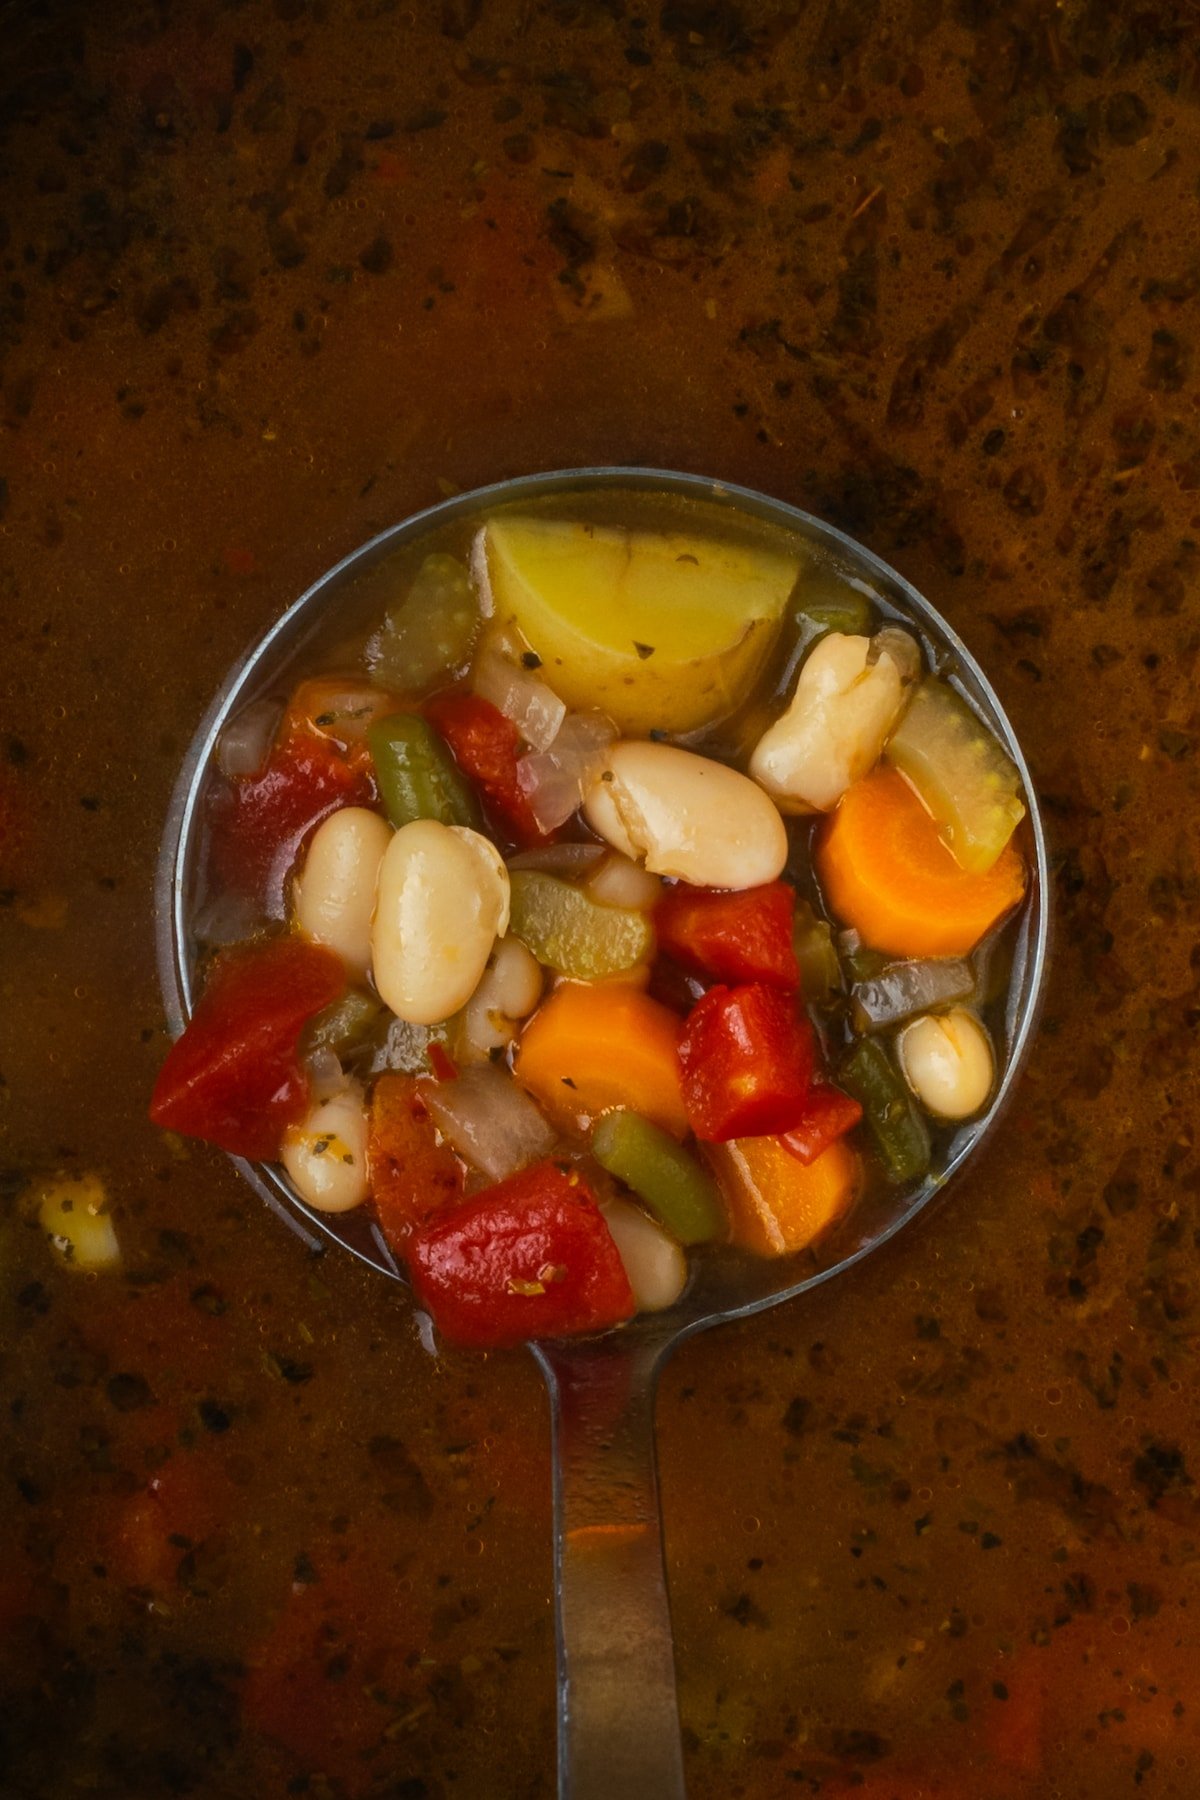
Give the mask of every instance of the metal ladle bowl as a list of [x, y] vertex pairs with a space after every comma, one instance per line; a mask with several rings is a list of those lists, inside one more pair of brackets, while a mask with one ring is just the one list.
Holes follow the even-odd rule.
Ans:
[[[664, 1572], [654, 1444], [654, 1397], [659, 1374], [674, 1348], [699, 1330], [792, 1300], [861, 1261], [921, 1212], [980, 1146], [1004, 1110], [1033, 1031], [1049, 946], [1049, 882], [1042, 820], [1021, 748], [991, 686], [964, 644], [922, 596], [890, 567], [835, 528], [780, 501], [702, 477], [634, 468], [551, 472], [504, 482], [450, 499], [403, 522], [365, 544], [322, 576], [251, 649], [210, 707], [185, 757], [168, 814], [157, 878], [157, 949], [161, 983], [172, 1033], [182, 1032], [193, 1005], [196, 956], [188, 921], [202, 850], [203, 795], [213, 769], [215, 747], [227, 722], [302, 657], [352, 582], [431, 530], [492, 508], [578, 495], [671, 495], [784, 529], [854, 570], [884, 610], [917, 629], [941, 671], [1004, 747], [1020, 771], [1028, 813], [1024, 830], [1031, 884], [1016, 930], [1010, 986], [998, 1045], [1000, 1076], [987, 1110], [942, 1142], [929, 1173], [916, 1189], [872, 1195], [810, 1254], [764, 1261], [722, 1253], [694, 1258], [690, 1282], [676, 1305], [596, 1338], [530, 1344], [548, 1385], [553, 1424], [560, 1800], [685, 1800], [671, 1625]], [[300, 1203], [279, 1169], [232, 1159], [251, 1186], [315, 1251], [334, 1241], [393, 1279], [405, 1278], [379, 1229], [365, 1212], [320, 1215]]]

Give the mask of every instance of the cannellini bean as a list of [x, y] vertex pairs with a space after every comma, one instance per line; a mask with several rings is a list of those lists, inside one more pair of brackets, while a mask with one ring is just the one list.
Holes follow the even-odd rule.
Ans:
[[302, 1121], [286, 1128], [281, 1153], [283, 1166], [302, 1201], [317, 1210], [334, 1214], [351, 1210], [364, 1202], [368, 1192], [367, 1150], [368, 1122], [362, 1087], [353, 1083], [334, 1097], [317, 1103]]
[[955, 1008], [943, 1015], [923, 1015], [906, 1026], [897, 1037], [897, 1052], [903, 1074], [920, 1104], [933, 1115], [950, 1120], [964, 1119], [982, 1110], [994, 1081], [994, 1058], [988, 1034], [974, 1014], [963, 1008]]
[[750, 759], [750, 774], [788, 812], [831, 810], [848, 787], [873, 767], [901, 707], [904, 684], [899, 666], [886, 646], [871, 660], [873, 639], [831, 632], [816, 645], [802, 666], [793, 699], [784, 714], [761, 738]]
[[293, 900], [296, 923], [304, 936], [335, 951], [354, 974], [363, 975], [371, 962], [371, 924], [379, 867], [393, 833], [382, 816], [361, 807], [345, 807], [328, 816], [315, 831], [302, 870], [293, 884]]
[[541, 996], [544, 980], [543, 968], [519, 938], [505, 936], [497, 943], [488, 967], [465, 1007], [461, 1030], [456, 1043], [460, 1062], [487, 1061], [493, 1051], [506, 1048], [515, 1035], [516, 1024], [534, 1010]]
[[620, 1199], [612, 1199], [603, 1208], [604, 1218], [621, 1257], [639, 1311], [658, 1311], [670, 1306], [680, 1297], [687, 1280], [686, 1256], [680, 1244], [636, 1205]]
[[60, 1257], [75, 1270], [87, 1272], [116, 1269], [121, 1263], [121, 1253], [103, 1182], [97, 1174], [88, 1173], [78, 1177], [61, 1176], [49, 1180], [40, 1191], [37, 1204], [38, 1219]]
[[662, 894], [662, 884], [660, 879], [622, 853], [614, 850], [605, 856], [585, 882], [588, 893], [600, 903], [631, 910], [652, 911]]
[[739, 890], [773, 881], [781, 872], [787, 856], [786, 831], [775, 805], [755, 782], [724, 765], [682, 749], [649, 741], [625, 740], [615, 745], [585, 797], [584, 814], [594, 830], [628, 858], [641, 859], [652, 873], [677, 877], [695, 883]]
[[496, 940], [508, 927], [510, 879], [496, 846], [476, 831], [420, 819], [401, 828], [392, 838], [380, 866], [372, 939], [372, 970], [379, 995], [398, 1017], [414, 1024], [433, 1024], [444, 1020], [467, 1003], [482, 976]]

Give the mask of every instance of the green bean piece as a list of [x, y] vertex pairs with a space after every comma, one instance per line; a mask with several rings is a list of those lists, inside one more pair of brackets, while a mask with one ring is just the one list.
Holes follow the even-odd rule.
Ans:
[[645, 1204], [657, 1220], [685, 1246], [707, 1242], [723, 1232], [726, 1217], [715, 1180], [670, 1135], [648, 1119], [632, 1111], [618, 1110], [604, 1115], [593, 1131], [591, 1149], [601, 1166], [624, 1182]]
[[827, 1001], [841, 986], [841, 971], [830, 924], [819, 918], [809, 903], [797, 897], [793, 927], [793, 944], [800, 973], [801, 991], [806, 1001], [817, 1004]]
[[653, 948], [653, 929], [647, 914], [637, 910], [610, 906], [596, 901], [575, 884], [539, 871], [521, 870], [511, 873], [510, 929], [542, 964], [570, 978], [592, 980], [629, 970], [648, 958]]
[[435, 552], [424, 559], [403, 599], [388, 608], [382, 624], [367, 644], [366, 660], [372, 675], [380, 684], [408, 694], [419, 694], [465, 671], [480, 623], [480, 607], [466, 568], [456, 557]]
[[481, 815], [476, 797], [440, 737], [420, 714], [407, 712], [391, 715], [372, 724], [367, 734], [381, 796], [391, 824], [398, 829], [418, 819], [432, 819], [444, 824], [480, 829]]
[[888, 1182], [903, 1186], [922, 1177], [928, 1171], [931, 1151], [927, 1126], [899, 1073], [881, 1043], [876, 1040], [860, 1040], [839, 1066], [838, 1083], [861, 1102], [869, 1131], [883, 1161]]
[[343, 1060], [368, 1047], [373, 1030], [382, 1018], [384, 1011], [382, 1004], [377, 998], [361, 990], [350, 989], [340, 998], [314, 1016], [305, 1029], [302, 1040], [302, 1051], [331, 1050]]

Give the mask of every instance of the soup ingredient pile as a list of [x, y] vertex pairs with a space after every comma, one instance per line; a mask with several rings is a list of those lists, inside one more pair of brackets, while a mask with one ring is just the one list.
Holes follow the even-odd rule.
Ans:
[[159, 1076], [150, 1110], [157, 1124], [282, 1168], [299, 1199], [327, 1214], [368, 1206], [445, 1337], [477, 1347], [603, 1330], [677, 1301], [688, 1279], [687, 1250], [711, 1244], [773, 1257], [806, 1250], [874, 1183], [917, 1189], [941, 1134], [985, 1108], [997, 1077], [986, 1013], [1002, 998], [1003, 929], [1025, 894], [1025, 865], [1011, 838], [1024, 813], [1016, 769], [952, 686], [928, 668], [918, 637], [887, 619], [849, 578], [801, 559], [791, 547], [502, 514], [482, 521], [462, 557], [431, 551], [363, 642], [356, 665], [314, 671], [280, 708], [256, 701], [225, 727], [207, 795], [208, 867], [191, 928], [207, 959], [203, 992]]

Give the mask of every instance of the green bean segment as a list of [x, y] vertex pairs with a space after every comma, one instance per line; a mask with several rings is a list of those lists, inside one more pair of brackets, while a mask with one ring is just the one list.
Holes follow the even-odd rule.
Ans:
[[422, 818], [448, 825], [480, 829], [481, 816], [477, 800], [440, 737], [419, 713], [405, 712], [383, 718], [371, 726], [367, 734], [381, 796], [391, 824], [397, 829]]
[[510, 931], [523, 941], [540, 963], [574, 979], [592, 980], [627, 971], [648, 958], [653, 948], [653, 928], [645, 912], [600, 904], [574, 884], [538, 871], [521, 870], [512, 872]]
[[594, 1129], [591, 1150], [602, 1167], [622, 1181], [642, 1200], [657, 1220], [685, 1246], [708, 1242], [722, 1232], [726, 1219], [715, 1180], [670, 1135], [648, 1119], [631, 1111], [620, 1110], [606, 1114]]
[[863, 1105], [866, 1123], [883, 1162], [889, 1182], [900, 1186], [919, 1179], [928, 1171], [931, 1151], [927, 1127], [907, 1088], [883, 1045], [876, 1039], [859, 1040], [839, 1067], [838, 1082]]

